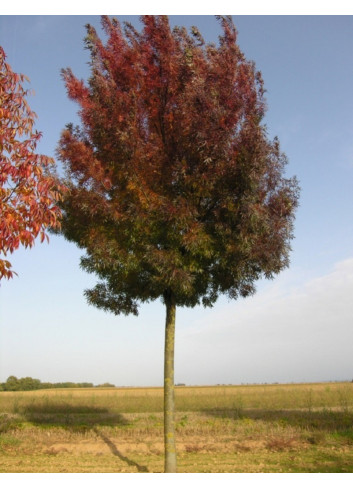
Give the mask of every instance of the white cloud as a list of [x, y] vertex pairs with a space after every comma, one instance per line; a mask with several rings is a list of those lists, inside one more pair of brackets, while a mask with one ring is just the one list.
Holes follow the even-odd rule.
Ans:
[[305, 282], [300, 286], [290, 287], [285, 279], [276, 281], [253, 297], [219, 307], [210, 313], [204, 316], [202, 325], [198, 320], [189, 330], [184, 330], [177, 338], [177, 376], [180, 382], [195, 383], [216, 383], [305, 381], [350, 379], [353, 375], [352, 351], [353, 347], [353, 257], [337, 264], [330, 273]]

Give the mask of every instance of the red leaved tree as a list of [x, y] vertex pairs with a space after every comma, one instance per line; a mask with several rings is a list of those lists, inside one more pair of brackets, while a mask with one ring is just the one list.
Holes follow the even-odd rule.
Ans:
[[284, 178], [285, 156], [280, 150], [278, 140], [269, 141], [262, 121], [265, 109], [261, 76], [239, 50], [232, 18], [220, 18], [223, 33], [218, 46], [205, 44], [196, 26], [189, 35], [183, 27], [171, 30], [166, 16], [144, 16], [142, 33], [128, 23], [123, 30], [118, 21], [103, 17], [102, 23], [108, 38], [105, 45], [90, 25], [86, 42], [91, 54], [91, 76], [87, 84], [77, 79], [69, 68], [63, 71], [69, 97], [80, 105], [81, 127], [67, 126], [60, 139], [58, 154], [66, 169], [66, 185], [70, 188], [61, 205], [63, 211], [62, 234], [87, 251], [81, 262], [82, 267], [102, 279], [94, 289], [85, 292], [90, 304], [117, 314], [137, 314], [139, 303], [161, 299], [166, 307], [164, 387], [165, 472], [177, 471], [174, 429], [174, 335], [176, 306], [212, 306], [222, 293], [233, 299], [255, 293], [254, 282], [262, 277], [271, 278], [289, 264], [288, 257], [298, 190], [296, 178]]
[[42, 135], [33, 129], [34, 125], [35, 113], [31, 111], [26, 100], [28, 93], [23, 87], [23, 82], [28, 79], [23, 75], [14, 73], [5, 60], [6, 56], [4, 51], [0, 46], [0, 278], [11, 278], [14, 273], [11, 269], [11, 263], [5, 258], [20, 246], [31, 247], [38, 234], [42, 242], [47, 237], [45, 228], [58, 226], [61, 213], [57, 203], [60, 197], [60, 186], [53, 177], [49, 175], [48, 171], [54, 164], [54, 159], [35, 153], [36, 145]]

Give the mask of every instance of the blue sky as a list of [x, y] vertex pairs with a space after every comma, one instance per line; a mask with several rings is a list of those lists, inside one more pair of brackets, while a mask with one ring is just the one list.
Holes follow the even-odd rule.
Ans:
[[[221, 298], [213, 309], [179, 309], [177, 315], [175, 381], [190, 384], [314, 381], [352, 379], [353, 309], [353, 229], [352, 222], [353, 200], [352, 184], [353, 180], [353, 16], [256, 16], [233, 15], [240, 47], [248, 59], [252, 59], [263, 75], [268, 106], [266, 121], [270, 138], [277, 135], [289, 160], [287, 176], [297, 175], [302, 191], [296, 222], [290, 268], [270, 282], [260, 281], [255, 297], [233, 302]], [[60, 237], [51, 237], [50, 244], [38, 244], [31, 250], [20, 249], [11, 256], [11, 261], [19, 276], [0, 285], [0, 381], [5, 381], [9, 375], [30, 376], [46, 381], [69, 381], [111, 382], [117, 385], [162, 385], [165, 310], [160, 302], [141, 307], [139, 317], [112, 316], [87, 305], [82, 292], [95, 284], [95, 277], [80, 271], [79, 259], [83, 252]], [[26, 74], [35, 93], [28, 102], [38, 116], [37, 129], [44, 133], [38, 151], [53, 157], [61, 131], [68, 122], [78, 122], [76, 105], [68, 100], [60, 75], [61, 68], [70, 66], [78, 77], [88, 78], [88, 54], [83, 45], [86, 23], [92, 23], [101, 33], [99, 16], [0, 16], [0, 42], [14, 71]], [[170, 16], [171, 25], [197, 25], [207, 41], [217, 41], [219, 26], [214, 16], [179, 16]], [[117, 16], [121, 20], [129, 20], [138, 26], [138, 17]]]

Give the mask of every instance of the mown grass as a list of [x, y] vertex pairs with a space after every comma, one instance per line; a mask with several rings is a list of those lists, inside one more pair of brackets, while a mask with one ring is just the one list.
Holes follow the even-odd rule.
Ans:
[[[353, 472], [353, 383], [328, 383], [323, 384], [192, 387], [177, 387], [176, 392], [176, 419], [179, 472]], [[163, 472], [163, 390], [159, 388], [121, 389], [70, 389], [24, 392], [0, 392], [0, 472]]]

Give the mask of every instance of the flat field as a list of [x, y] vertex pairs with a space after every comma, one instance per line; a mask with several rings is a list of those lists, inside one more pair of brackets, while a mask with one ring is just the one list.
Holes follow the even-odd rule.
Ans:
[[[353, 383], [339, 383], [189, 387], [176, 387], [176, 429], [179, 472], [353, 472]], [[87, 389], [58, 389], [23, 392], [0, 392], [0, 472], [14, 473], [23, 472], [73, 472], [163, 472], [164, 457], [163, 438], [163, 388], [141, 388]]]

